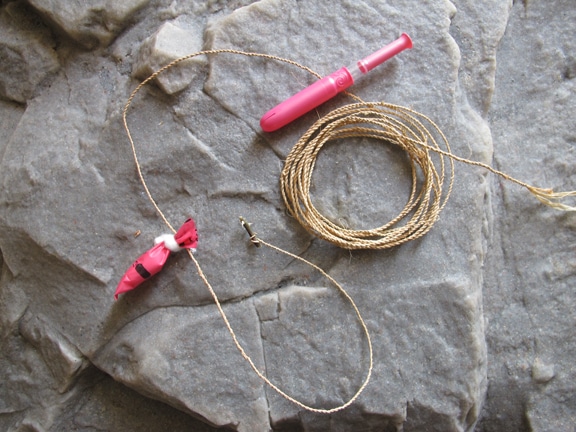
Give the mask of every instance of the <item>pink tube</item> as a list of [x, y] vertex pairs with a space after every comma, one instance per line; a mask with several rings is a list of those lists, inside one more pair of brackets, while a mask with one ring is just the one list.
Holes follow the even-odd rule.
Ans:
[[406, 49], [412, 48], [412, 41], [406, 33], [403, 33], [398, 39], [363, 59], [358, 62], [358, 66], [362, 73], [366, 73], [402, 51]]
[[268, 112], [261, 118], [260, 122], [262, 129], [266, 132], [274, 131], [284, 126], [316, 107], [330, 99], [353, 84], [354, 80], [347, 68], [344, 67], [339, 70], [317, 81], [311, 85], [278, 105]]
[[404, 33], [398, 39], [358, 62], [348, 68], [344, 67], [314, 83], [281, 103], [262, 116], [260, 124], [263, 131], [270, 132], [277, 130], [330, 99], [353, 84], [356, 78], [366, 73], [405, 49], [412, 48], [412, 42], [408, 34]]

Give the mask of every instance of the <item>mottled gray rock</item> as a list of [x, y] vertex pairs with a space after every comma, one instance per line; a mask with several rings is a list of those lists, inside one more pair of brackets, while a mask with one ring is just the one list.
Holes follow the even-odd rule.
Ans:
[[0, 97], [22, 103], [26, 102], [34, 93], [37, 86], [49, 75], [58, 70], [59, 66], [58, 56], [54, 50], [55, 43], [48, 28], [38, 24], [33, 13], [20, 2], [12, 2], [0, 11]]
[[[486, 280], [484, 297], [489, 353], [489, 387], [485, 412], [478, 431], [520, 430], [547, 431], [573, 430], [576, 423], [576, 370], [574, 359], [576, 354], [575, 309], [576, 262], [574, 252], [575, 215], [556, 212], [539, 206], [527, 197], [522, 189], [498, 180], [495, 184], [493, 198], [494, 227], [491, 250], [486, 263]], [[558, 190], [576, 190], [576, 178], [574, 174], [576, 133], [573, 126], [573, 113], [576, 108], [576, 86], [575, 73], [576, 45], [571, 33], [566, 31], [576, 19], [576, 7], [572, 1], [559, 1], [551, 8], [537, 2], [515, 2], [497, 55], [498, 61], [494, 98], [489, 117], [494, 140], [495, 164], [500, 168], [535, 185], [552, 187]]]
[[120, 2], [112, 0], [101, 0], [89, 2], [71, 2], [59, 0], [28, 0], [30, 4], [46, 17], [49, 22], [65, 33], [71, 38], [87, 48], [94, 48], [98, 46], [107, 46], [113, 39], [127, 24], [132, 15], [149, 3], [149, 0], [125, 0]]
[[0, 100], [0, 155], [2, 155], [8, 141], [24, 112], [24, 108], [20, 105], [10, 102]]
[[546, 383], [553, 379], [555, 375], [554, 368], [554, 364], [544, 363], [540, 358], [536, 358], [532, 366], [532, 377], [536, 382], [541, 384]]
[[149, 432], [154, 432], [161, 430], [183, 432], [189, 431], [198, 432], [212, 432], [216, 430], [203, 422], [169, 406], [143, 396], [114, 381], [110, 377], [102, 376], [93, 380], [86, 386], [75, 402], [69, 406], [68, 410], [60, 415], [48, 431], [55, 432], [83, 430], [88, 431], [97, 430], [120, 431], [118, 430]]
[[81, 371], [87, 367], [88, 363], [80, 351], [64, 337], [50, 328], [50, 324], [39, 316], [33, 316], [29, 313], [25, 313], [21, 318], [19, 322], [19, 332], [25, 340], [37, 349], [50, 369], [55, 380], [58, 385], [58, 391], [62, 393], [69, 389], [75, 382]]
[[459, 74], [459, 83], [467, 101], [475, 111], [485, 116], [490, 106], [495, 86], [495, 73], [497, 61], [496, 52], [505, 30], [513, 0], [485, 0], [480, 2], [471, 0], [458, 0], [456, 3], [458, 11], [451, 23], [450, 33], [458, 44], [462, 55]]
[[[231, 343], [229, 335], [215, 307], [211, 305], [203, 307], [178, 307], [158, 308], [124, 326], [94, 359], [96, 363], [108, 369], [115, 378], [136, 388], [142, 393], [167, 402], [174, 406], [194, 413], [212, 423], [221, 426], [234, 424], [237, 429], [248, 431], [265, 429], [268, 422], [268, 405], [262, 390], [263, 384], [251, 371], [247, 363], [238, 362], [236, 371], [232, 374], [226, 372], [230, 359], [238, 359], [239, 354]], [[243, 330], [241, 340], [259, 368], [263, 368], [259, 323], [251, 301], [226, 307], [226, 312], [237, 326]], [[238, 397], [242, 398], [242, 414], [238, 415]]]
[[[140, 48], [136, 62], [133, 67], [133, 75], [143, 80], [164, 66], [183, 56], [200, 51], [202, 47], [202, 34], [194, 34], [189, 30], [185, 30], [169, 22], [164, 24], [151, 36], [144, 41]], [[168, 94], [174, 94], [186, 88], [191, 82], [198, 67], [206, 62], [204, 57], [194, 57], [163, 73], [156, 78], [156, 82], [161, 89]]]
[[[216, 427], [240, 431], [428, 431], [568, 430], [574, 419], [574, 308], [573, 217], [543, 208], [521, 188], [490, 177], [481, 169], [457, 164], [454, 194], [432, 231], [422, 239], [391, 250], [347, 252], [311, 236], [286, 214], [277, 183], [283, 159], [313, 119], [351, 100], [343, 95], [274, 134], [262, 134], [257, 121], [264, 111], [315, 79], [292, 65], [228, 54], [203, 59], [178, 75], [161, 75], [163, 90], [150, 85], [133, 102], [128, 119], [150, 190], [174, 226], [193, 215], [201, 233], [197, 258], [218, 295], [243, 347], [260, 369], [289, 394], [313, 406], [330, 408], [352, 397], [367, 372], [367, 345], [351, 306], [313, 269], [280, 253], [251, 246], [237, 218], [243, 214], [263, 238], [317, 263], [340, 282], [356, 301], [372, 335], [375, 364], [371, 383], [351, 408], [326, 417], [301, 410], [264, 385], [235, 348], [209, 293], [186, 254], [172, 255], [164, 272], [114, 303], [113, 292], [124, 270], [166, 229], [141, 190], [120, 113], [136, 82], [131, 75], [144, 65], [161, 67], [147, 52], [175, 57], [199, 48], [203, 30], [206, 48], [230, 48], [285, 56], [326, 74], [367, 54], [407, 31], [416, 45], [364, 77], [353, 89], [361, 98], [403, 104], [429, 115], [444, 130], [456, 154], [491, 163], [518, 177], [541, 186], [574, 189], [571, 114], [574, 110], [574, 43], [567, 29], [576, 11], [567, 0], [554, 5], [485, 1], [393, 2], [263, 0], [195, 3], [161, 0], [122, 32], [128, 18], [143, 2], [63, 8], [55, 2], [30, 2], [84, 46], [107, 45], [118, 35], [109, 50], [86, 52], [68, 44], [54, 45], [63, 68], [25, 97], [26, 105], [0, 102], [0, 430], [212, 430]], [[348, 227], [371, 227], [389, 220], [402, 208], [410, 188], [409, 165], [403, 153], [368, 139], [329, 144], [319, 155], [313, 179], [313, 201], [323, 212]], [[180, 51], [162, 48], [163, 40], [173, 44], [174, 25], [197, 43]], [[34, 41], [43, 24], [24, 36]], [[6, 17], [15, 1], [0, 8]]]

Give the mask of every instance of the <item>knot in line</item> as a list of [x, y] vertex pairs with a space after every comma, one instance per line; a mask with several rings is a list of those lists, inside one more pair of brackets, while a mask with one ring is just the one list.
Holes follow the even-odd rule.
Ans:
[[[393, 247], [425, 235], [437, 220], [451, 193], [454, 177], [453, 164], [449, 143], [437, 125], [424, 115], [408, 108], [382, 102], [367, 103], [362, 102], [344, 106], [331, 112], [319, 120], [300, 138], [287, 157], [280, 179], [282, 196], [288, 210], [308, 232], [345, 249], [383, 249]], [[313, 204], [310, 195], [312, 176], [318, 154], [324, 145], [333, 140], [354, 137], [372, 138], [402, 148], [408, 155], [412, 170], [412, 186], [410, 195], [404, 208], [395, 218], [376, 228], [364, 230], [349, 229], [339, 225], [322, 214]], [[431, 152], [437, 155], [433, 160]]]
[[164, 246], [172, 252], [176, 252], [175, 253], [180, 251], [185, 248], [179, 246], [177, 241], [176, 240], [174, 235], [168, 234], [164, 234], [159, 236], [154, 239], [154, 244], [156, 245], [164, 242]]

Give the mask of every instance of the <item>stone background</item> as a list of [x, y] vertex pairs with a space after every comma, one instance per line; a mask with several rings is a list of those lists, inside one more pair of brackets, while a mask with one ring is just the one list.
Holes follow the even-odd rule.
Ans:
[[[293, 66], [232, 55], [198, 58], [167, 74], [137, 97], [128, 117], [153, 196], [175, 226], [193, 215], [201, 233], [197, 257], [220, 297], [243, 346], [273, 381], [304, 402], [326, 409], [346, 401], [363, 381], [368, 350], [350, 308], [317, 273], [281, 254], [251, 247], [236, 218], [244, 214], [264, 239], [318, 263], [347, 288], [365, 317], [374, 342], [375, 366], [372, 381], [353, 407], [330, 416], [305, 413], [263, 385], [237, 352], [205, 288], [185, 254], [173, 256], [162, 274], [114, 303], [113, 292], [124, 271], [165, 229], [140, 186], [120, 116], [124, 103], [141, 78], [176, 56], [204, 48], [232, 48], [289, 57], [324, 75], [373, 51], [406, 31], [416, 45], [369, 74], [352, 89], [365, 100], [382, 100], [410, 107], [430, 116], [444, 131], [457, 155], [486, 162], [533, 185], [575, 190], [576, 4], [571, 0], [541, 2], [496, 0], [412, 1], [213, 0], [204, 2], [155, 0], [68, 2], [61, 0], [3, 0], [0, 9], [0, 429], [10, 431], [93, 431], [97, 430], [246, 431], [575, 431], [576, 415], [575, 216], [543, 207], [520, 187], [459, 163], [453, 196], [428, 236], [392, 250], [347, 252], [310, 236], [285, 213], [277, 184], [283, 158], [314, 119], [351, 100], [342, 95], [280, 131], [262, 134], [257, 122], [264, 112], [314, 79]], [[314, 175], [313, 197], [321, 211], [348, 227], [372, 227], [391, 219], [403, 206], [410, 184], [408, 163], [404, 154], [368, 140], [334, 143], [321, 152]]]

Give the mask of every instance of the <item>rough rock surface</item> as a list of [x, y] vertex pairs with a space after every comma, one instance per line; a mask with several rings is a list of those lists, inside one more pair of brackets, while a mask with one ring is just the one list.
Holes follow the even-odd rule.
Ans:
[[[576, 215], [559, 213], [536, 205], [525, 198], [519, 189], [498, 180], [494, 186], [492, 210], [494, 215], [492, 243], [485, 268], [499, 270], [486, 272], [484, 300], [489, 352], [488, 389], [484, 418], [480, 425], [482, 431], [501, 430], [570, 431], [576, 427], [576, 316], [575, 312], [576, 258], [574, 254]], [[494, 100], [488, 116], [494, 140], [494, 164], [513, 175], [529, 180], [534, 184], [574, 190], [576, 183], [576, 134], [572, 114], [576, 108], [576, 48], [574, 39], [566, 30], [576, 19], [576, 7], [572, 1], [560, 1], [551, 9], [537, 2], [516, 2], [509, 19], [507, 29], [499, 47]], [[524, 416], [513, 415], [522, 411]]]
[[37, 86], [52, 73], [56, 72], [59, 68], [58, 56], [54, 50], [55, 42], [48, 28], [40, 23], [38, 19], [30, 9], [19, 2], [10, 3], [0, 11], [0, 39], [3, 43], [0, 47], [0, 96], [23, 104], [32, 97]]
[[[145, 79], [155, 72], [171, 62], [186, 55], [200, 51], [202, 47], [202, 35], [197, 30], [198, 35], [177, 26], [167, 21], [155, 33], [143, 42], [138, 54], [138, 59], [133, 66], [133, 75], [138, 78]], [[176, 68], [172, 68], [161, 74], [156, 79], [157, 85], [168, 94], [173, 94], [183, 90], [191, 83], [198, 67], [198, 63], [203, 63], [205, 59], [202, 55], [185, 61]]]
[[107, 0], [100, 0], [88, 2], [71, 2], [59, 0], [27, 0], [30, 4], [46, 17], [47, 21], [71, 38], [87, 48], [93, 48], [99, 46], [107, 46], [124, 27], [129, 19], [139, 10], [148, 4], [150, 0], [125, 0], [121, 1]]
[[[21, 2], [4, 2], [0, 9], [0, 52], [22, 51], [0, 65], [0, 83], [7, 89], [20, 77], [15, 93], [1, 92], [0, 111], [0, 429], [10, 431], [113, 430], [361, 431], [570, 431], [576, 423], [576, 343], [574, 231], [576, 216], [543, 207], [523, 189], [474, 167], [457, 164], [453, 195], [431, 232], [420, 240], [387, 251], [345, 251], [309, 235], [285, 213], [277, 182], [283, 160], [312, 120], [351, 100], [343, 94], [276, 133], [263, 134], [257, 122], [264, 111], [314, 80], [312, 76], [291, 65], [231, 54], [211, 56], [145, 89], [135, 99], [128, 119], [151, 192], [174, 226], [193, 215], [201, 232], [197, 258], [218, 295], [242, 346], [261, 370], [289, 394], [314, 407], [331, 408], [352, 397], [367, 371], [367, 346], [350, 305], [316, 271], [285, 255], [251, 246], [237, 220], [243, 214], [263, 238], [320, 265], [350, 292], [367, 323], [374, 345], [374, 372], [369, 386], [349, 409], [330, 415], [312, 414], [285, 400], [259, 380], [236, 348], [207, 290], [186, 254], [172, 255], [164, 272], [114, 303], [113, 292], [125, 269], [166, 229], [140, 186], [120, 114], [137, 81], [131, 75], [143, 62], [158, 67], [141, 44], [168, 23], [204, 39], [204, 49], [229, 48], [289, 57], [324, 75], [369, 53], [406, 31], [416, 45], [369, 74], [352, 89], [360, 98], [406, 105], [431, 117], [442, 128], [456, 154], [485, 162], [532, 184], [575, 190], [576, 137], [571, 120], [576, 104], [576, 43], [568, 29], [576, 19], [576, 5], [570, 0], [547, 3], [491, 0], [419, 2], [277, 0], [192, 2], [159, 0], [135, 14], [148, 1], [91, 3], [91, 7], [30, 0], [42, 19]], [[392, 219], [402, 208], [410, 189], [409, 163], [402, 152], [368, 140], [335, 142], [320, 152], [313, 178], [313, 200], [321, 211], [348, 227], [372, 227]], [[108, 46], [90, 53], [85, 47]], [[149, 43], [150, 53], [163, 50]]]

